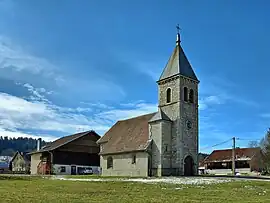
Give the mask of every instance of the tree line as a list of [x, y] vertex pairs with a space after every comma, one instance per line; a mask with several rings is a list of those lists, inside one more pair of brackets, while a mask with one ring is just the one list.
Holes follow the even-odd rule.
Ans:
[[[0, 137], [0, 156], [12, 156], [17, 152], [15, 151], [26, 152], [30, 152], [36, 149], [37, 145], [37, 139], [29, 138], [26, 137], [10, 138], [6, 136], [5, 137], [1, 136]], [[43, 146], [47, 143], [44, 141], [41, 142], [42, 146]]]

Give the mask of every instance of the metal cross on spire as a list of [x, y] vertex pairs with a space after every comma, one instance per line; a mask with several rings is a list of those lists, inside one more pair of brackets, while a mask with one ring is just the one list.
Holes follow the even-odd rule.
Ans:
[[179, 46], [181, 40], [180, 39], [180, 31], [181, 29], [178, 23], [176, 27], [177, 31], [177, 38], [176, 42]]
[[181, 29], [178, 23], [176, 27], [177, 30], [177, 34], [180, 34], [180, 31]]

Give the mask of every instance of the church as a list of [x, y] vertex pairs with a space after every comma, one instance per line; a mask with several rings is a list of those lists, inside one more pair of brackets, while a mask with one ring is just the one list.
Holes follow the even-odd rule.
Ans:
[[101, 172], [103, 176], [138, 176], [142, 177], [153, 176], [191, 176], [197, 174], [198, 166], [198, 89], [199, 81], [188, 60], [181, 46], [180, 35], [178, 31], [175, 48], [157, 82], [158, 88], [158, 111], [148, 114], [124, 120], [117, 121], [97, 142], [100, 147], [100, 162]]

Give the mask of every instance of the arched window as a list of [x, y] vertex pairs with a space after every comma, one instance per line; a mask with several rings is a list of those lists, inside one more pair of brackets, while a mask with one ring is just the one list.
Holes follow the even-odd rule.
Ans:
[[166, 94], [167, 102], [168, 103], [172, 102], [171, 101], [171, 88], [168, 88], [166, 93], [168, 94]]
[[184, 87], [184, 101], [187, 102], [188, 100], [188, 88], [186, 87]]
[[189, 102], [192, 103], [194, 102], [194, 93], [193, 89], [190, 89], [189, 94]]
[[107, 158], [107, 169], [112, 168], [113, 168], [113, 160], [111, 156]]

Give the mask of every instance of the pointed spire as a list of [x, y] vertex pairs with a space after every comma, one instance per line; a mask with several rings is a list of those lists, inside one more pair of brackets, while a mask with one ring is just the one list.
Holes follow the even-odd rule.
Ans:
[[169, 78], [175, 75], [181, 75], [190, 78], [194, 80], [199, 81], [188, 60], [180, 44], [181, 41], [180, 36], [180, 29], [179, 25], [176, 26], [177, 30], [177, 33], [176, 46], [165, 67], [159, 79], [159, 81], [164, 79]]

